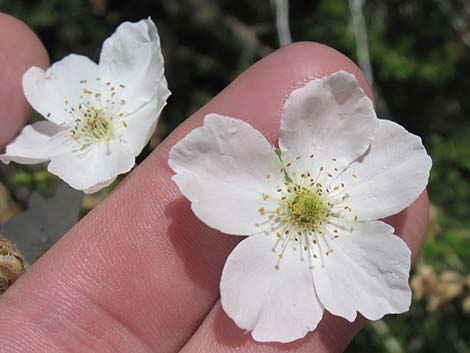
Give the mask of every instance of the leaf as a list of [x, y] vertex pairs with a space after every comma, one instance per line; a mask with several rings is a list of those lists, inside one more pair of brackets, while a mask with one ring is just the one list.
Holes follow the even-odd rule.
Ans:
[[4, 225], [4, 234], [17, 246], [27, 262], [31, 264], [36, 260], [54, 244], [58, 240], [78, 221], [79, 213], [83, 195], [82, 192], [72, 189], [63, 183], [58, 189], [55, 195], [48, 199], [43, 198], [39, 193], [33, 192], [29, 200], [29, 209], [22, 213], [14, 217]]

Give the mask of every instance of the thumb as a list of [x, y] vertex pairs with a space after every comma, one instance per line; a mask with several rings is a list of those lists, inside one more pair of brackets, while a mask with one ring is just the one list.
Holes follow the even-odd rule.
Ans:
[[0, 114], [0, 152], [7, 142], [17, 134], [29, 117], [31, 109], [23, 94], [21, 83], [23, 74], [26, 70], [32, 66], [47, 67], [49, 63], [48, 55], [43, 45], [34, 33], [22, 22], [8, 15], [0, 13], [0, 60], [0, 105], [1, 109]]

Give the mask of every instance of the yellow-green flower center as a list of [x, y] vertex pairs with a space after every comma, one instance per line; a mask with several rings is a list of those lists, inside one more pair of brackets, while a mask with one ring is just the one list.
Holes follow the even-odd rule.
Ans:
[[[126, 87], [122, 84], [115, 86], [108, 82], [105, 85], [107, 92], [102, 94], [102, 90], [98, 90], [87, 87], [87, 80], [80, 80], [80, 84], [84, 86], [82, 93], [79, 97], [75, 105], [67, 100], [64, 101], [65, 111], [73, 118], [73, 122], [70, 127], [71, 138], [75, 140], [79, 146], [77, 150], [85, 150], [90, 146], [97, 143], [108, 143], [113, 140], [121, 139], [122, 135], [122, 128], [127, 128], [127, 123], [124, 119], [126, 102], [122, 97], [122, 93]], [[100, 78], [95, 78], [99, 82]]]
[[326, 210], [322, 201], [318, 195], [312, 194], [304, 194], [297, 197], [292, 204], [294, 212], [300, 222], [305, 223], [310, 223], [315, 221], [321, 219], [324, 214]]
[[[314, 261], [319, 260], [324, 264], [324, 256], [328, 256], [334, 251], [329, 245], [341, 236], [344, 230], [339, 219], [344, 218], [349, 222], [353, 216], [354, 222], [358, 221], [358, 217], [347, 203], [348, 197], [346, 181], [337, 179], [342, 170], [336, 165], [337, 160], [333, 157], [327, 169], [321, 165], [296, 175], [295, 170], [290, 176], [288, 170], [294, 162], [287, 162], [283, 170], [285, 179], [282, 185], [276, 185], [274, 191], [270, 194], [262, 193], [258, 210], [259, 214], [266, 217], [264, 221], [255, 225], [266, 234], [275, 234], [275, 240], [271, 251], [277, 253], [278, 259], [275, 269], [279, 269], [281, 261], [288, 250], [299, 251], [300, 261], [308, 260], [311, 269], [314, 265]], [[357, 179], [358, 175], [351, 173], [351, 180]], [[271, 175], [267, 174], [265, 179], [271, 179]], [[301, 160], [301, 156], [297, 156], [295, 161]], [[310, 154], [309, 159], [313, 158], [314, 154]]]
[[290, 200], [287, 203], [288, 212], [291, 224], [295, 224], [301, 228], [310, 230], [314, 230], [319, 227], [324, 220], [328, 217], [329, 211], [329, 207], [324, 202], [321, 196], [314, 192], [312, 192], [303, 188], [295, 188], [295, 196]]
[[113, 138], [114, 134], [114, 127], [110, 117], [109, 117], [101, 110], [93, 108], [90, 108], [85, 111], [83, 119], [76, 119], [76, 128], [71, 132], [76, 140], [83, 138], [88, 142], [97, 142], [101, 141], [108, 142]]

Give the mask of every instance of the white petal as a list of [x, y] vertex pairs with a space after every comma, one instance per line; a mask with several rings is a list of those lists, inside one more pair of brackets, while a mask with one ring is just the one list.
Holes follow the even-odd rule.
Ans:
[[[109, 95], [111, 86], [116, 88], [120, 99], [125, 101], [127, 114], [131, 114], [154, 98], [159, 100], [159, 112], [170, 94], [164, 75], [164, 60], [161, 52], [160, 41], [157, 28], [151, 18], [134, 23], [126, 22], [121, 24], [113, 35], [104, 42], [99, 62], [100, 78], [103, 84], [101, 93], [104, 97]], [[120, 85], [124, 86], [121, 90]]]
[[367, 318], [373, 320], [377, 320], [389, 313], [401, 313], [408, 310], [411, 302], [411, 291], [408, 284], [408, 280], [410, 268], [410, 251], [402, 239], [393, 234], [393, 228], [381, 222], [358, 222], [344, 223], [344, 229], [339, 232], [339, 238], [326, 240], [332, 251], [328, 256], [323, 255], [323, 265], [314, 266], [313, 273], [318, 296], [325, 309], [335, 315], [343, 317], [350, 321], [354, 321], [358, 311]]
[[[278, 187], [284, 182], [280, 161], [271, 145], [261, 133], [244, 121], [214, 114], [208, 114], [205, 119], [203, 126], [192, 131], [172, 148], [169, 159], [169, 164], [176, 174], [173, 178], [183, 195], [191, 201], [193, 211], [204, 223], [227, 234], [247, 235], [255, 233], [259, 230], [256, 224], [266, 220], [257, 210], [261, 207], [273, 211], [278, 207], [273, 194]], [[267, 200], [263, 200], [263, 194], [273, 195]]]
[[136, 156], [139, 154], [148, 142], [156, 128], [159, 116], [163, 108], [166, 104], [166, 100], [159, 98], [165, 95], [166, 85], [166, 80], [163, 79], [158, 85], [157, 90], [157, 94], [148, 103], [132, 114], [122, 118], [126, 122], [126, 126], [121, 128], [124, 140], [125, 140], [130, 151]]
[[97, 93], [98, 84], [96, 80], [98, 70], [96, 64], [86, 57], [72, 54], [55, 63], [46, 71], [36, 67], [31, 68], [23, 75], [23, 88], [25, 96], [32, 107], [47, 119], [57, 124], [65, 123], [74, 121], [75, 116], [68, 112], [71, 107], [75, 107], [79, 104], [84, 88]]
[[64, 131], [60, 126], [48, 121], [40, 121], [26, 126], [15, 140], [6, 147], [5, 154], [1, 155], [0, 158], [5, 164], [11, 161], [24, 164], [32, 164], [44, 162], [61, 153], [67, 153], [69, 149], [64, 144], [64, 136], [59, 135]]
[[[372, 143], [368, 152], [358, 160], [351, 164], [339, 178], [339, 182], [343, 182], [346, 186], [345, 191], [349, 196], [347, 203], [352, 209], [351, 214], [357, 215], [360, 220], [372, 220], [386, 217], [398, 213], [412, 203], [426, 187], [432, 162], [425, 149], [419, 137], [408, 132], [401, 126], [393, 122], [385, 120], [380, 120], [380, 127], [375, 138]], [[356, 178], [351, 177], [354, 173]]]
[[[362, 155], [367, 149], [378, 127], [378, 123], [372, 102], [359, 86], [354, 76], [344, 71], [339, 71], [319, 79], [311, 81], [305, 86], [292, 92], [285, 104], [282, 114], [279, 141], [279, 145], [282, 152], [281, 157], [284, 163], [293, 162], [289, 170], [289, 176], [294, 177], [303, 172], [311, 172], [315, 174], [322, 165], [326, 172], [333, 174], [341, 172], [348, 164]], [[313, 153], [314, 157], [310, 158]]]
[[131, 170], [135, 163], [135, 158], [129, 152], [124, 144], [112, 141], [107, 144], [103, 142], [94, 145], [85, 152], [81, 153], [72, 153], [55, 157], [51, 161], [48, 167], [48, 170], [62, 179], [72, 187], [78, 190], [83, 190], [88, 193], [98, 191], [99, 186], [103, 187], [109, 185], [117, 175], [125, 173]]
[[277, 271], [276, 266], [278, 259], [277, 254], [271, 251], [275, 240], [274, 235], [259, 234], [249, 237], [241, 242], [229, 256], [223, 270], [220, 287], [222, 305], [225, 311], [235, 322], [240, 328], [251, 331], [254, 339], [258, 341], [269, 342], [289, 342], [303, 337], [310, 331], [314, 330], [321, 319], [323, 314], [323, 307], [319, 302], [316, 295], [311, 271], [307, 261], [301, 262], [298, 252], [289, 247]]

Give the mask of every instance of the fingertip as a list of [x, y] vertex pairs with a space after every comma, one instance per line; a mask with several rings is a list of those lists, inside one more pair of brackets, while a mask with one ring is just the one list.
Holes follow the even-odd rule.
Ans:
[[2, 108], [0, 112], [0, 122], [2, 127], [0, 130], [0, 149], [19, 132], [31, 113], [31, 108], [25, 98], [23, 92], [21, 83], [24, 72], [32, 66], [38, 66], [43, 68], [47, 68], [49, 64], [49, 59], [47, 51], [40, 40], [32, 30], [23, 22], [7, 14], [0, 13], [0, 31], [3, 35], [0, 38], [0, 60], [3, 64], [0, 67], [0, 105]]
[[320, 43], [303, 41], [294, 43], [284, 47], [274, 53], [279, 56], [278, 60], [283, 60], [287, 62], [291, 70], [297, 70], [307, 75], [303, 81], [309, 81], [315, 78], [320, 78], [337, 71], [343, 70], [349, 72], [355, 76], [364, 92], [373, 100], [374, 99], [372, 90], [360, 68], [349, 58], [336, 49]]
[[359, 67], [351, 60], [343, 54], [332, 48], [322, 44], [311, 42], [298, 42], [279, 49], [257, 62], [244, 72], [221, 92], [177, 129], [161, 144], [160, 149], [167, 151], [179, 140], [196, 127], [202, 125], [204, 116], [210, 113], [216, 113], [245, 120], [259, 130], [269, 139], [275, 142], [279, 131], [279, 124], [282, 109], [287, 98], [292, 91], [303, 86], [310, 81], [340, 70], [346, 71], [354, 75], [362, 88], [369, 97], [373, 99], [372, 91]]

